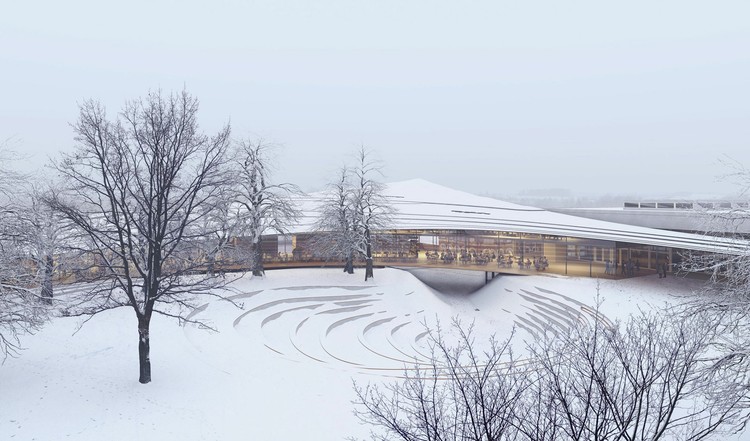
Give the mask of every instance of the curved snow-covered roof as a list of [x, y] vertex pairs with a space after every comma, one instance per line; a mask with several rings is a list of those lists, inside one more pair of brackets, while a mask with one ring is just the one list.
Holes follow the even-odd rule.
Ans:
[[[392, 230], [406, 229], [481, 230], [487, 230], [551, 235], [624, 242], [710, 252], [735, 254], [748, 251], [750, 242], [727, 239], [710, 236], [669, 231], [584, 218], [506, 202], [491, 198], [478, 196], [419, 179], [386, 184], [384, 194], [396, 210], [392, 224]], [[315, 217], [316, 207], [322, 197], [320, 193], [310, 195], [305, 204], [306, 221], [291, 232], [309, 232]]]

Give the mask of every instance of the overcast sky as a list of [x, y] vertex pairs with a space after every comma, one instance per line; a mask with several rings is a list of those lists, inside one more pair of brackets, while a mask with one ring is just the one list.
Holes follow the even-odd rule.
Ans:
[[77, 115], [77, 103], [88, 98], [99, 99], [113, 116], [126, 101], [158, 88], [169, 91], [185, 88], [201, 100], [200, 125], [209, 133], [230, 119], [235, 137], [261, 137], [279, 145], [276, 178], [299, 184], [305, 190], [318, 190], [361, 143], [372, 149], [383, 162], [387, 182], [418, 177], [477, 194], [510, 194], [529, 189], [564, 188], [576, 194], [634, 193], [651, 194], [679, 193], [732, 195], [736, 187], [717, 179], [724, 168], [718, 161], [725, 155], [750, 168], [750, 1], [411, 1], [405, 0], [249, 1], [6, 1], [0, 14], [0, 134], [15, 150], [29, 153], [35, 166], [74, 144], [71, 126]]

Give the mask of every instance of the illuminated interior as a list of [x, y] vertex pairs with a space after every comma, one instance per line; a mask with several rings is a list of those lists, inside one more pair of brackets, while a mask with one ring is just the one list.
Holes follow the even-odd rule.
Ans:
[[[541, 272], [565, 275], [600, 277], [617, 277], [643, 275], [656, 272], [657, 266], [663, 262], [679, 263], [680, 253], [671, 248], [601, 240], [536, 234], [493, 231], [441, 230], [391, 230], [377, 233], [374, 238], [374, 264], [378, 266], [407, 266], [468, 269], [499, 273], [522, 274]], [[295, 266], [343, 265], [343, 259], [333, 259], [315, 254], [311, 240], [314, 234], [271, 236], [264, 238], [263, 245], [264, 259], [268, 267]]]

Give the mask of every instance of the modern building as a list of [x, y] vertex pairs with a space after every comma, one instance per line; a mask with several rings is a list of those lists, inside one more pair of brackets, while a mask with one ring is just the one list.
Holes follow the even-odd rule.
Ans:
[[[671, 272], [685, 252], [732, 254], [746, 253], [749, 242], [698, 234], [651, 228], [582, 217], [504, 202], [459, 191], [419, 179], [386, 184], [385, 196], [396, 210], [389, 230], [375, 232], [375, 265], [431, 267], [471, 269], [495, 273], [513, 273], [526, 274], [538, 271], [560, 274], [602, 277], [617, 277], [655, 272], [660, 265], [667, 264]], [[289, 235], [269, 237], [263, 242], [267, 265], [318, 265], [327, 263], [309, 246], [316, 233], [313, 228], [322, 194], [312, 194], [305, 200], [303, 221], [291, 228]]]

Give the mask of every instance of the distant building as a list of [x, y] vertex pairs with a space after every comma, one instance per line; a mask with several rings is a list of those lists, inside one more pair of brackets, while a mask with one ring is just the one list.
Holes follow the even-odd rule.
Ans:
[[556, 208], [550, 211], [586, 218], [659, 229], [704, 234], [738, 234], [750, 238], [750, 209], [747, 201], [687, 201], [652, 200], [648, 201], [625, 201], [622, 207], [604, 208]]

